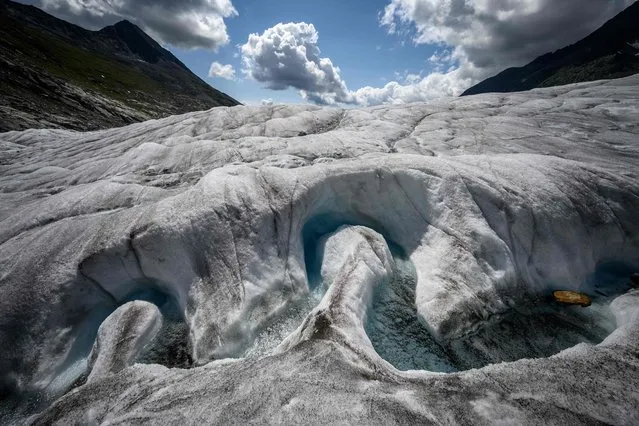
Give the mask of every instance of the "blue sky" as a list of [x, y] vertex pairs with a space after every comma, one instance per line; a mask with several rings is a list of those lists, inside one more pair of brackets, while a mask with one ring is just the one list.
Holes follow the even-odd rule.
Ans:
[[[23, 0], [61, 18], [90, 29], [98, 29], [125, 19], [136, 24], [170, 50], [202, 79], [244, 103], [258, 103], [270, 99], [277, 103], [308, 102], [333, 105], [369, 105], [423, 101], [457, 95], [470, 86], [508, 67], [524, 65], [538, 56], [575, 42], [589, 34], [631, 4], [633, 0], [409, 0], [117, 0]], [[213, 68], [218, 75], [209, 76]]]
[[235, 45], [246, 43], [248, 34], [259, 33], [281, 22], [302, 22], [313, 23], [319, 34], [319, 46], [322, 56], [330, 57], [335, 65], [340, 67], [343, 79], [352, 87], [379, 86], [397, 78], [395, 73], [426, 73], [432, 68], [426, 60], [434, 53], [436, 45], [415, 45], [394, 35], [390, 35], [379, 25], [378, 16], [388, 2], [384, 0], [359, 0], [355, 1], [327, 0], [320, 2], [309, 2], [290, 0], [272, 1], [248, 0], [233, 2], [240, 15], [226, 20], [231, 41], [216, 53], [201, 49], [191, 50], [168, 47], [172, 52], [192, 70], [207, 82], [243, 102], [259, 103], [263, 99], [275, 99], [279, 102], [303, 102], [296, 90], [274, 91], [263, 88], [263, 84], [243, 78], [239, 81], [231, 81], [220, 78], [208, 78], [208, 72], [212, 61], [233, 65], [236, 70], [241, 70], [241, 57], [233, 57], [239, 50]]

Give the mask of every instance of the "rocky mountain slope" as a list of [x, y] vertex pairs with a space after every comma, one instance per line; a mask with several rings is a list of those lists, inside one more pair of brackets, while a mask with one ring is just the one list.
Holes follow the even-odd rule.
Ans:
[[577, 43], [556, 51], [539, 57], [525, 66], [510, 68], [467, 89], [461, 96], [492, 92], [514, 92], [537, 88], [604, 79], [625, 77], [639, 72], [639, 2], [635, 2], [592, 34]]
[[120, 126], [149, 119], [219, 106], [237, 106], [237, 101], [207, 84], [187, 69], [178, 59], [130, 22], [124, 21], [97, 31], [90, 31], [56, 18], [35, 7], [24, 5], [7, 0], [0, 0], [0, 131], [53, 127], [81, 130], [91, 130]]
[[[88, 134], [62, 130], [33, 130], [0, 134], [0, 418], [0, 422], [23, 421], [29, 424], [151, 423], [156, 424], [284, 423], [307, 424], [639, 424], [639, 290], [633, 288], [633, 273], [639, 272], [639, 109], [639, 76], [632, 77], [509, 94], [489, 94], [428, 103], [343, 110], [304, 105], [218, 108]], [[559, 305], [550, 297], [555, 289], [586, 292], [593, 300], [589, 307]]]

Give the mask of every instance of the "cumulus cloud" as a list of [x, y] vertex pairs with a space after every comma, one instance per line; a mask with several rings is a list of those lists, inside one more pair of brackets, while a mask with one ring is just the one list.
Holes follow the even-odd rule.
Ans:
[[455, 60], [452, 54], [452, 50], [448, 49], [442, 49], [444, 50], [439, 50], [434, 53], [428, 58], [428, 62], [434, 67], [435, 71], [440, 72], [445, 69], [452, 67], [454, 68]]
[[346, 84], [340, 76], [340, 69], [331, 62], [330, 58], [321, 58], [318, 43], [319, 35], [313, 24], [301, 23], [280, 23], [268, 29], [261, 34], [254, 33], [249, 35], [247, 43], [241, 46], [243, 71], [248, 77], [265, 84], [267, 88], [274, 90], [284, 90], [288, 88], [297, 88], [303, 98], [315, 103], [322, 104], [347, 103], [351, 102]]
[[460, 77], [458, 71], [446, 74], [437, 72], [424, 77], [419, 74], [403, 73], [396, 73], [396, 78], [402, 82], [392, 81], [379, 88], [367, 86], [354, 91], [348, 89], [346, 82], [341, 78], [339, 67], [335, 66], [329, 58], [322, 58], [318, 47], [319, 35], [313, 24], [301, 23], [280, 23], [260, 34], [251, 34], [246, 44], [241, 46], [243, 72], [252, 79], [264, 83], [266, 87], [274, 90], [297, 89], [302, 97], [310, 102], [323, 105], [341, 103], [345, 104], [374, 105], [386, 103], [404, 103], [424, 101], [445, 96], [457, 96], [470, 84], [470, 80]]
[[187, 48], [203, 48], [216, 50], [230, 41], [224, 19], [238, 14], [230, 0], [192, 0], [186, 1], [158, 0], [40, 0], [39, 4], [44, 10], [61, 18], [91, 29], [98, 29], [124, 19], [130, 20], [159, 41], [178, 47]]
[[351, 97], [353, 102], [359, 105], [397, 104], [426, 101], [447, 96], [458, 96], [473, 82], [468, 78], [464, 78], [460, 76], [460, 70], [455, 70], [448, 73], [435, 72], [428, 75], [423, 78], [413, 74], [408, 74], [403, 84], [396, 81], [391, 81], [381, 88], [369, 87], [369, 86], [361, 88], [351, 93]]
[[404, 79], [405, 83], [412, 84], [414, 84], [422, 80], [422, 78], [421, 74], [407, 73]]
[[229, 80], [235, 80], [235, 71], [234, 67], [230, 64], [224, 65], [218, 62], [213, 62], [210, 67], [209, 72], [209, 77], [218, 77], [223, 78]]
[[406, 34], [411, 31], [416, 44], [440, 44], [449, 48], [447, 56], [431, 58], [436, 62], [454, 61], [460, 65], [457, 77], [475, 82], [510, 66], [520, 66], [540, 55], [577, 41], [596, 29], [607, 20], [631, 4], [635, 0], [601, 0], [597, 1], [567, 0], [556, 1], [552, 0], [391, 0], [380, 16], [380, 23], [391, 33]]

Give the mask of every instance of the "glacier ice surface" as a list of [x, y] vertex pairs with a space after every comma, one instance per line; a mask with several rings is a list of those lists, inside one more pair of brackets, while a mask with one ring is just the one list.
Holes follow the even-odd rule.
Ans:
[[[632, 288], [629, 277], [639, 270], [639, 76], [508, 94], [490, 94], [425, 103], [343, 110], [305, 105], [219, 108], [92, 133], [42, 129], [0, 134], [0, 367], [0, 421], [40, 424], [97, 423], [438, 423], [595, 423], [630, 424], [639, 422], [639, 290]], [[592, 307], [558, 306], [549, 296], [557, 289], [586, 292], [594, 298]]]

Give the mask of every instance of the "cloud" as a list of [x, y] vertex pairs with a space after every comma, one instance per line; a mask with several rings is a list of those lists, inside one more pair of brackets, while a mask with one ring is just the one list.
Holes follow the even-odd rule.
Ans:
[[377, 88], [368, 86], [359, 89], [351, 93], [352, 101], [359, 105], [399, 104], [415, 102], [422, 102], [447, 96], [458, 96], [471, 84], [470, 80], [459, 75], [459, 69], [448, 73], [443, 73], [435, 72], [430, 74], [423, 78], [413, 74], [408, 74], [404, 79], [404, 84], [395, 81], [391, 81], [381, 88]]
[[470, 80], [459, 77], [457, 71], [448, 74], [434, 73], [422, 78], [421, 74], [396, 73], [396, 78], [402, 82], [393, 81], [380, 88], [366, 87], [353, 91], [348, 89], [346, 82], [340, 77], [340, 69], [328, 58], [322, 58], [318, 47], [319, 35], [313, 24], [297, 23], [278, 24], [260, 34], [250, 34], [247, 43], [240, 47], [242, 53], [243, 73], [256, 81], [265, 83], [266, 87], [273, 90], [298, 89], [303, 99], [316, 104], [345, 104], [374, 105], [386, 103], [405, 103], [430, 100], [444, 96], [457, 96], [470, 84]]
[[452, 50], [448, 49], [444, 49], [442, 50], [438, 50], [434, 53], [428, 59], [429, 64], [434, 67], [435, 71], [440, 72], [444, 69], [449, 68], [455, 65], [455, 60], [453, 57]]
[[396, 71], [393, 73], [396, 81], [401, 82], [405, 84], [414, 84], [422, 80], [422, 74], [421, 72], [417, 74], [408, 72], [410, 70], [405, 70], [402, 72]]
[[261, 105], [264, 106], [270, 106], [274, 104], [274, 103], [273, 99], [269, 98], [268, 99], [264, 99], [261, 101]]
[[415, 44], [440, 44], [447, 48], [448, 54], [441, 52], [432, 59], [437, 63], [455, 61], [460, 68], [457, 77], [475, 82], [511, 66], [520, 66], [543, 54], [577, 41], [595, 30], [607, 20], [631, 4], [634, 0], [602, 0], [596, 1], [566, 0], [391, 0], [380, 15], [380, 23], [392, 34], [404, 35], [411, 33]]
[[318, 45], [319, 35], [313, 24], [301, 23], [280, 23], [266, 30], [261, 35], [256, 33], [249, 35], [247, 43], [241, 46], [243, 71], [248, 77], [265, 84], [267, 88], [274, 90], [284, 90], [288, 88], [298, 89], [302, 97], [314, 103], [321, 104], [347, 103], [351, 102], [346, 84], [340, 76], [340, 69], [334, 65], [330, 59], [321, 57]]
[[422, 80], [422, 78], [421, 74], [417, 74], [409, 73], [404, 77], [404, 82], [410, 85], [412, 85]]
[[224, 19], [232, 17], [238, 14], [230, 0], [192, 0], [186, 1], [158, 0], [40, 0], [40, 7], [56, 16], [90, 29], [98, 29], [124, 19], [130, 20], [159, 41], [181, 48], [203, 48], [216, 50], [230, 41]]
[[209, 73], [209, 77], [218, 77], [223, 78], [229, 80], [235, 80], [235, 70], [231, 64], [224, 65], [217, 62], [213, 62], [210, 67]]

